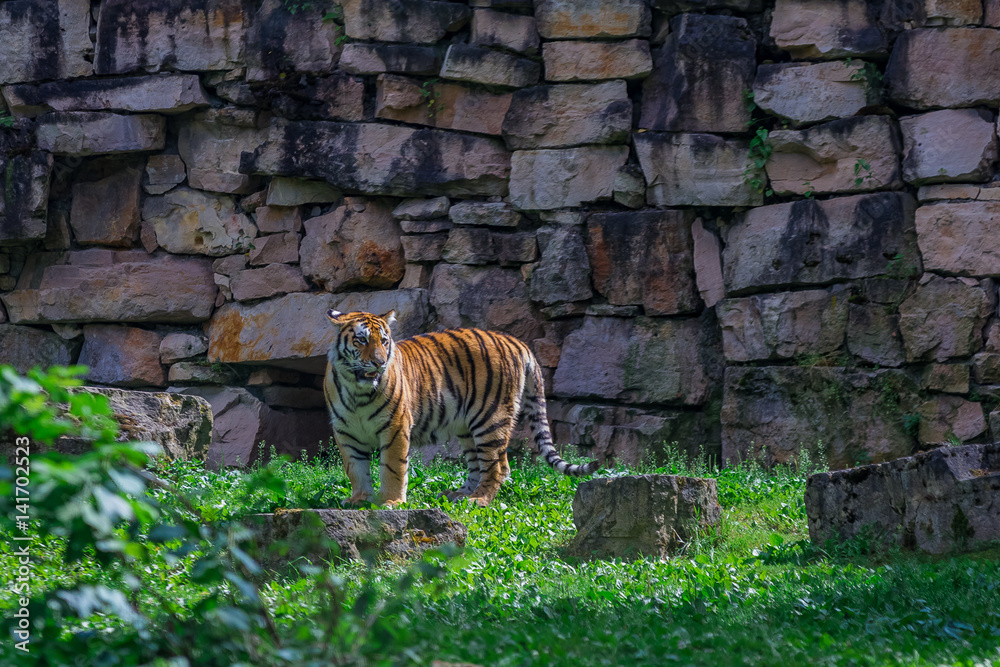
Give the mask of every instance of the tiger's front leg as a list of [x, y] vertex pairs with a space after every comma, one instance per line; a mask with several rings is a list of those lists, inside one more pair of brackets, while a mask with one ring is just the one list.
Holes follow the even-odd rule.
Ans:
[[342, 458], [345, 470], [351, 483], [352, 495], [343, 504], [356, 505], [371, 502], [374, 496], [370, 465], [371, 458], [369, 453], [349, 444], [342, 444], [342, 438], [338, 437], [336, 439]]
[[392, 505], [405, 502], [407, 495], [407, 477], [410, 430], [409, 426], [404, 426], [395, 430], [391, 427], [386, 430], [388, 439], [384, 440], [380, 449], [380, 487], [377, 497], [376, 503], [383, 505]]

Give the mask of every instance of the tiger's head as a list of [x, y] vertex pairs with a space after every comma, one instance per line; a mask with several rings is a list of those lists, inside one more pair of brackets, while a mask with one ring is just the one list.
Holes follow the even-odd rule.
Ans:
[[349, 375], [353, 375], [358, 384], [370, 384], [374, 389], [378, 386], [384, 374], [392, 361], [394, 349], [390, 326], [396, 322], [394, 309], [381, 316], [365, 312], [356, 312], [344, 313], [334, 310], [327, 310], [327, 316], [333, 325], [338, 328], [338, 335], [330, 349], [328, 359], [331, 365]]

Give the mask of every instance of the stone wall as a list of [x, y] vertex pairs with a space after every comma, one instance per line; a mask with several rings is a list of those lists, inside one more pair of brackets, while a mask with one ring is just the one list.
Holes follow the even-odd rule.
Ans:
[[213, 462], [231, 464], [261, 457], [258, 440], [292, 455], [329, 437], [318, 380], [332, 335], [325, 309], [399, 310], [399, 334], [470, 325], [507, 331], [530, 343], [546, 370], [555, 438], [597, 455], [633, 462], [661, 456], [666, 442], [732, 459], [761, 455], [783, 462], [822, 442], [835, 466], [894, 458], [935, 442], [996, 439], [1000, 423], [1000, 334], [995, 277], [1000, 276], [1000, 188], [995, 186], [1000, 68], [1000, 3], [907, 0], [467, 0], [203, 0], [8, 0], [0, 3], [0, 167], [5, 175], [0, 223], [0, 361], [16, 365], [84, 362], [92, 384], [182, 391], [207, 397], [217, 418]]

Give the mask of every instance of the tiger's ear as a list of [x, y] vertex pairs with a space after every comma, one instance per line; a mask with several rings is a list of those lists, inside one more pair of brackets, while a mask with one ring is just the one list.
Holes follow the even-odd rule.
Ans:
[[329, 309], [326, 314], [329, 320], [335, 325], [340, 326], [342, 323], [341, 319], [343, 316], [345, 314], [337, 310]]
[[391, 327], [396, 321], [396, 311], [393, 309], [380, 316], [385, 321], [387, 325]]

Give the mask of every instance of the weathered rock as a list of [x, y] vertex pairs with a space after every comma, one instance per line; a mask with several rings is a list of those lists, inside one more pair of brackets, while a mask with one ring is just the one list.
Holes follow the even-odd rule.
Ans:
[[922, 445], [941, 444], [956, 440], [966, 442], [973, 439], [986, 431], [987, 425], [981, 404], [956, 396], [937, 396], [921, 404], [918, 410], [920, 418], [918, 438]]
[[45, 239], [47, 235], [46, 217], [51, 217], [54, 226], [61, 221], [57, 216], [48, 216], [48, 206], [53, 157], [49, 154], [32, 149], [30, 137], [17, 136], [4, 132], [0, 139], [0, 170], [4, 175], [4, 196], [0, 197], [0, 246], [15, 245]]
[[346, 33], [351, 39], [387, 42], [435, 43], [442, 39], [446, 33], [458, 30], [469, 20], [471, 13], [468, 6], [456, 3], [425, 0], [342, 0], [342, 4]]
[[666, 475], [637, 475], [587, 481], [578, 486], [573, 503], [574, 523], [578, 532], [567, 549], [572, 555], [603, 559], [648, 557], [665, 558], [677, 552], [702, 531], [708, 530], [720, 521], [722, 510], [717, 499], [716, 480]]
[[900, 320], [899, 324], [906, 351], [907, 361], [930, 360], [942, 362], [951, 357], [968, 356], [980, 350], [983, 344], [982, 332], [987, 318], [995, 307], [996, 291], [990, 280], [978, 281], [967, 278], [945, 278], [932, 274], [925, 274], [915, 292], [899, 305]]
[[921, 379], [921, 387], [925, 390], [959, 394], [965, 394], [969, 392], [970, 367], [966, 364], [929, 364], [924, 369]]
[[169, 364], [205, 353], [208, 348], [208, 340], [201, 336], [176, 332], [165, 335], [160, 343], [159, 350], [160, 363]]
[[515, 92], [503, 124], [503, 137], [509, 149], [551, 148], [587, 144], [626, 143], [632, 126], [632, 103], [629, 98], [624, 80], [596, 84], [569, 84], [538, 86]]
[[305, 281], [300, 268], [286, 264], [275, 263], [259, 268], [240, 271], [231, 276], [230, 287], [233, 297], [237, 301], [245, 301], [271, 297], [288, 293], [308, 291], [309, 287]]
[[[318, 563], [338, 558], [342, 560], [384, 560], [397, 561], [417, 559], [425, 549], [440, 547], [445, 544], [465, 545], [467, 531], [464, 525], [453, 520], [439, 508], [409, 510], [354, 510], [332, 509], [304, 510], [281, 510], [273, 514], [254, 515], [253, 519], [257, 525], [257, 542], [262, 548], [278, 541], [291, 545], [291, 554]], [[336, 556], [315, 538], [320, 534], [332, 545], [336, 544]]]
[[228, 369], [217, 366], [210, 366], [197, 362], [181, 361], [171, 364], [168, 375], [168, 380], [172, 385], [193, 383], [198, 384], [215, 384], [219, 385], [232, 383], [234, 379], [233, 373]]
[[778, 359], [792, 359], [806, 355], [826, 355], [837, 351], [843, 346], [848, 322], [848, 306], [849, 290], [841, 287], [828, 290], [808, 290], [722, 300], [717, 307], [725, 357], [730, 361], [744, 361]]
[[27, 326], [0, 323], [0, 364], [13, 366], [18, 373], [25, 374], [33, 367], [47, 368], [53, 365], [70, 365], [73, 361], [80, 346], [68, 341], [56, 334]]
[[306, 3], [299, 5], [294, 12], [280, 0], [264, 0], [247, 29], [244, 53], [247, 81], [265, 81], [275, 79], [286, 73], [327, 73], [336, 67], [342, 48], [337, 44], [344, 32], [336, 23], [322, 20], [328, 9], [319, 3]]
[[830, 122], [804, 130], [775, 130], [767, 138], [773, 152], [765, 165], [770, 186], [777, 194], [839, 193], [881, 189], [897, 189], [901, 186], [899, 158], [899, 139], [895, 124], [889, 116], [857, 116]]
[[412, 236], [401, 236], [400, 240], [407, 262], [436, 262], [442, 259], [445, 245], [450, 237], [448, 233], [431, 233]]
[[402, 201], [393, 211], [393, 217], [399, 220], [430, 220], [447, 216], [450, 208], [450, 202], [446, 196], [429, 199], [410, 199]]
[[378, 288], [389, 288], [403, 277], [405, 260], [399, 238], [401, 231], [398, 223], [391, 214], [395, 204], [391, 200], [347, 197], [344, 203], [326, 215], [310, 219], [305, 222], [306, 234], [302, 241], [300, 251], [303, 274], [329, 291], [337, 291], [353, 285], [366, 285]]
[[646, 77], [654, 69], [648, 40], [633, 39], [620, 42], [586, 42], [566, 41], [546, 42], [543, 47], [543, 57], [546, 80], [564, 82], [616, 79], [637, 79]]
[[367, 193], [406, 196], [442, 195], [447, 196], [505, 195], [510, 171], [510, 155], [498, 140], [427, 129], [418, 130], [396, 126], [376, 124], [346, 124], [330, 122], [290, 122], [274, 121], [269, 139], [252, 153], [244, 153], [240, 172], [323, 179], [334, 186]]
[[296, 385], [300, 382], [302, 376], [299, 372], [278, 368], [268, 368], [259, 368], [251, 373], [247, 381], [247, 386], [268, 386], [277, 383]]
[[907, 360], [899, 330], [899, 315], [896, 309], [882, 304], [862, 304], [850, 303], [848, 315], [847, 346], [850, 353], [870, 363], [885, 367], [899, 367]]
[[639, 128], [677, 132], [745, 132], [751, 113], [743, 100], [743, 92], [752, 86], [755, 70], [755, 40], [745, 19], [727, 16], [683, 14], [671, 20], [671, 33], [655, 58], [653, 71], [643, 84], [643, 97]]
[[995, 232], [1000, 221], [1000, 201], [970, 201], [965, 202], [942, 202], [918, 207], [915, 217], [918, 241], [926, 270], [966, 276], [1000, 276], [1000, 240]]
[[178, 137], [178, 147], [180, 155], [187, 166], [189, 183], [191, 187], [203, 190], [236, 194], [246, 194], [256, 190], [259, 179], [253, 176], [241, 173], [239, 169], [242, 152], [254, 150], [267, 136], [266, 130], [257, 130], [252, 119], [249, 128], [243, 119], [234, 122], [210, 113], [198, 114], [190, 121], [181, 125]]
[[[130, 0], [103, 0], [97, 20], [96, 48], [94, 71], [98, 74], [120, 74], [140, 70], [155, 72], [167, 68], [182, 71], [229, 70], [240, 67], [245, 17], [241, 0], [210, 0], [192, 5], [180, 4], [159, 0], [138, 5]], [[90, 23], [84, 19], [83, 26]]]
[[475, 45], [497, 47], [529, 55], [537, 54], [539, 46], [539, 38], [534, 17], [507, 13], [486, 9], [478, 9], [473, 12], [471, 24], [470, 43]]
[[181, 74], [168, 74], [159, 76], [127, 77], [115, 79], [93, 79], [5, 86], [3, 92], [11, 114], [16, 117], [33, 117], [53, 111], [106, 111], [160, 113], [172, 114], [184, 112], [197, 107], [208, 106], [209, 102], [197, 76]]
[[503, 202], [492, 202], [462, 201], [454, 204], [449, 211], [449, 217], [454, 224], [461, 225], [471, 225], [505, 227], [516, 227], [524, 220], [524, 216], [511, 208], [510, 204]]
[[269, 386], [263, 389], [262, 394], [265, 404], [274, 407], [286, 407], [308, 409], [325, 407], [324, 395], [321, 390], [305, 387]]
[[987, 106], [994, 107], [1000, 104], [1000, 89], [995, 85], [1000, 78], [1000, 34], [995, 30], [971, 28], [930, 28], [904, 31], [894, 45], [886, 70], [887, 93], [890, 99], [898, 104], [916, 109], [929, 109], [945, 107]]
[[635, 165], [627, 164], [616, 173], [613, 198], [615, 202], [632, 209], [639, 209], [644, 207], [646, 202], [646, 185], [640, 169]]
[[651, 12], [645, 0], [535, 0], [535, 16], [539, 34], [546, 39], [640, 36], [650, 35]]
[[179, 155], [160, 155], [153, 155], [148, 158], [146, 166], [147, 182], [144, 188], [147, 193], [154, 195], [163, 194], [182, 182], [186, 179], [186, 166]]
[[212, 264], [212, 268], [215, 273], [230, 276], [239, 271], [246, 269], [248, 264], [248, 256], [245, 254], [231, 255], [215, 260]]
[[124, 115], [100, 112], [56, 112], [41, 116], [37, 122], [37, 148], [56, 154], [83, 155], [161, 150], [165, 144], [165, 117], [150, 114]]
[[408, 234], [434, 234], [439, 232], [452, 230], [453, 225], [449, 219], [445, 218], [437, 218], [429, 220], [410, 221], [404, 220], [400, 221], [400, 225], [403, 231]]
[[[450, 231], [441, 252], [441, 258], [448, 263], [459, 264], [480, 265], [489, 263], [497, 259], [497, 252], [493, 242], [492, 235], [488, 229], [471, 227], [457, 227]], [[411, 255], [407, 255], [408, 261], [416, 261]]]
[[124, 387], [153, 386], [164, 386], [166, 378], [165, 370], [161, 364], [159, 350], [162, 338], [159, 334], [145, 329], [112, 325], [85, 325], [84, 330], [84, 342], [78, 363], [89, 367], [86, 378], [91, 382]]
[[509, 233], [494, 233], [490, 236], [497, 253], [497, 258], [502, 266], [520, 264], [535, 261], [538, 257], [538, 247], [535, 234], [531, 232]]
[[695, 312], [700, 305], [695, 280], [691, 227], [693, 214], [681, 211], [643, 211], [632, 213], [594, 213], [588, 219], [587, 253], [596, 290], [612, 305], [642, 305], [646, 315], [675, 315]]
[[902, 9], [900, 19], [907, 23], [906, 28], [919, 27], [947, 27], [977, 26], [983, 23], [984, 5], [989, 3], [976, 2], [975, 0], [924, 0], [914, 3], [900, 3], [896, 5], [897, 10]]
[[268, 235], [255, 240], [255, 247], [249, 252], [249, 262], [251, 266], [260, 266], [279, 263], [297, 263], [299, 259], [299, 234], [292, 232]]
[[691, 228], [693, 240], [693, 258], [697, 287], [703, 302], [707, 308], [711, 308], [726, 295], [722, 272], [720, 243], [717, 234], [705, 228], [701, 218], [696, 218]]
[[442, 60], [438, 51], [432, 47], [424, 47], [394, 44], [351, 43], [344, 46], [339, 66], [344, 72], [366, 75], [386, 73], [397, 73], [419, 75], [435, 75], [439, 72]]
[[718, 420], [709, 418], [708, 411], [662, 410], [650, 410], [628, 406], [583, 405], [572, 406], [564, 417], [570, 428], [569, 441], [585, 452], [587, 456], [603, 462], [612, 460], [634, 466], [652, 463], [662, 464], [669, 461], [665, 447], [672, 444], [689, 457], [697, 457], [706, 454], [718, 457], [718, 444], [713, 451], [704, 449], [707, 443], [718, 443], [720, 436]]
[[541, 323], [531, 304], [528, 295], [528, 288], [520, 270], [492, 266], [482, 267], [442, 264], [434, 266], [430, 287], [430, 302], [437, 314], [439, 326], [446, 328], [470, 326], [507, 332], [524, 341], [530, 341], [543, 335]]
[[[701, 405], [707, 401], [715, 381], [713, 377], [717, 363], [713, 349], [717, 335], [712, 330], [714, 323], [697, 319], [672, 319], [585, 317], [583, 326], [566, 336], [553, 384], [553, 391], [557, 396], [613, 399], [637, 403], [661, 403], [675, 405]], [[657, 368], [657, 373], [648, 373], [649, 368]]]
[[886, 40], [877, 26], [865, 0], [777, 0], [771, 22], [770, 33], [778, 48], [786, 50], [796, 59], [833, 59], [847, 57], [861, 57], [885, 54]]
[[[257, 226], [259, 231], [266, 234], [279, 233], [299, 232], [302, 228], [301, 212], [297, 206], [261, 206], [255, 209]], [[296, 246], [296, 257], [297, 255], [297, 244]]]
[[451, 129], [500, 136], [503, 122], [511, 101], [511, 93], [495, 93], [469, 88], [463, 85], [436, 81], [432, 83], [395, 75], [381, 75], [377, 81], [376, 117], [446, 129]]
[[540, 75], [540, 68], [538, 64], [530, 60], [499, 52], [463, 44], [453, 44], [448, 47], [440, 72], [442, 78], [496, 86], [519, 87], [529, 86], [538, 82]]
[[257, 228], [245, 215], [236, 211], [233, 198], [222, 195], [213, 195], [185, 187], [179, 187], [161, 196], [146, 197], [142, 211], [143, 220], [152, 225], [155, 231], [157, 243], [169, 252], [181, 254], [201, 254], [215, 257], [247, 251], [257, 233]]
[[[211, 442], [213, 419], [210, 405], [202, 398], [169, 393], [86, 386], [73, 390], [106, 396], [114, 418], [119, 424], [119, 441], [151, 441], [160, 445], [166, 458], [173, 460], [204, 460]], [[66, 444], [81, 446], [83, 442], [62, 438], [55, 446], [60, 449]]]
[[888, 545], [938, 554], [987, 547], [1000, 537], [996, 491], [1000, 478], [1000, 444], [940, 448], [891, 462], [810, 476], [806, 487], [805, 502], [811, 541], [819, 546], [830, 540], [843, 541], [861, 536]]
[[646, 193], [647, 203], [656, 206], [759, 206], [763, 201], [762, 193], [756, 191], [748, 185], [744, 178], [748, 157], [748, 142], [743, 139], [729, 139], [707, 134], [669, 134], [648, 132], [634, 136], [635, 149], [648, 187]]
[[875, 95], [862, 68], [864, 63], [839, 62], [762, 64], [757, 69], [756, 77], [753, 84], [754, 102], [763, 109], [784, 119], [796, 126], [852, 116], [866, 106], [873, 103]]
[[564, 226], [543, 227], [537, 231], [538, 242], [541, 249], [541, 261], [531, 274], [530, 289], [531, 299], [544, 305], [550, 305], [562, 302], [584, 301], [591, 298], [593, 294], [590, 280], [591, 272], [582, 232], [579, 228]]
[[399, 289], [414, 289], [416, 288], [425, 289], [429, 288], [432, 268], [427, 264], [408, 263], [406, 269], [403, 279], [399, 285]]
[[95, 322], [140, 322], [187, 323], [204, 321], [210, 316], [217, 293], [210, 262], [206, 259], [163, 257], [152, 258], [143, 251], [114, 252], [106, 250], [88, 250], [63, 253], [49, 253], [34, 256], [36, 262], [22, 273], [16, 290], [1, 296], [12, 323]]
[[755, 368], [730, 366], [725, 370], [724, 399], [721, 415], [723, 460], [733, 462], [763, 455], [768, 463], [790, 463], [800, 459], [802, 449], [806, 449], [815, 461], [819, 442], [831, 468], [845, 468], [857, 462], [890, 460], [911, 454], [916, 441], [907, 430], [904, 415], [915, 413], [919, 401], [916, 384], [905, 372], [898, 370], [863, 371], [832, 367], [771, 367]]
[[91, 61], [93, 46], [89, 36], [90, 18], [90, 3], [86, 0], [14, 0], [0, 4], [0, 25], [4, 26], [4, 38], [0, 44], [0, 62], [3, 66], [0, 76], [0, 83], [4, 83], [87, 76], [93, 73]]
[[291, 207], [311, 203], [331, 203], [340, 201], [342, 197], [340, 190], [322, 181], [312, 181], [295, 178], [275, 177], [269, 183], [266, 196], [266, 205]]
[[836, 280], [885, 275], [889, 269], [886, 257], [920, 271], [913, 220], [914, 201], [909, 195], [901, 193], [877, 193], [819, 201], [807, 199], [796, 202], [758, 207], [747, 212], [741, 221], [730, 229], [723, 257], [724, 275], [728, 293], [733, 294], [768, 287], [778, 288], [787, 285], [827, 284]]
[[972, 200], [995, 201], [1000, 199], [1000, 188], [994, 186], [997, 184], [991, 182], [983, 186], [968, 184], [945, 184], [921, 186], [918, 190], [918, 198], [920, 202], [945, 200], [960, 200], [965, 199]]
[[[994, 353], [984, 352], [976, 354], [973, 358], [973, 363], [972, 367], [976, 382], [980, 384], [1000, 384], [1000, 354]], [[962, 367], [968, 369], [967, 365]]]
[[900, 124], [903, 140], [903, 178], [913, 185], [950, 182], [983, 182], [989, 180], [998, 155], [997, 138], [991, 113], [970, 109], [945, 109], [924, 114], [902, 118]]
[[130, 248], [138, 238], [141, 218], [139, 205], [142, 174], [141, 163], [116, 161], [122, 167], [105, 175], [106, 169], [88, 169], [92, 174], [84, 173], [83, 179], [74, 184], [70, 221], [76, 241], [82, 245], [103, 245]]
[[396, 309], [397, 324], [393, 328], [394, 338], [401, 339], [423, 331], [428, 315], [426, 290], [411, 289], [340, 294], [320, 293], [298, 293], [272, 299], [251, 306], [237, 303], [226, 304], [217, 310], [209, 324], [209, 361], [228, 363], [257, 362], [318, 374], [325, 373], [326, 353], [337, 335], [326, 316], [326, 311], [332, 308], [343, 312], [362, 311], [381, 313]]
[[578, 206], [583, 203], [612, 199], [615, 179], [618, 171], [628, 158], [628, 146], [586, 146], [577, 148], [523, 151], [516, 151], [511, 158], [510, 187], [511, 204], [522, 210], [544, 210]]

